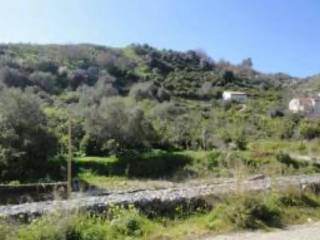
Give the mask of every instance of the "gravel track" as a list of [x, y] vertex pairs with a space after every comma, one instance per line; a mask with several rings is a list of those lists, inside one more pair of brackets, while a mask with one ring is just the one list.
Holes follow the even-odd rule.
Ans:
[[270, 232], [249, 232], [235, 233], [226, 235], [222, 235], [213, 237], [207, 237], [200, 240], [320, 240], [320, 222], [315, 223], [311, 223], [302, 225], [291, 226], [286, 229], [282, 230], [278, 230]]

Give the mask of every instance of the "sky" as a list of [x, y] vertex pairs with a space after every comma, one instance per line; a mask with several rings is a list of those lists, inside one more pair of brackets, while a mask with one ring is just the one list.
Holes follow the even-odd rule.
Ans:
[[1, 0], [0, 15], [0, 43], [91, 43], [116, 47], [123, 47], [133, 43], [147, 43], [155, 47], [178, 50], [201, 49], [205, 51], [215, 60], [223, 59], [239, 64], [244, 58], [251, 57], [253, 61], [255, 69], [266, 72], [283, 72], [302, 77], [320, 73], [320, 0], [315, 0]]

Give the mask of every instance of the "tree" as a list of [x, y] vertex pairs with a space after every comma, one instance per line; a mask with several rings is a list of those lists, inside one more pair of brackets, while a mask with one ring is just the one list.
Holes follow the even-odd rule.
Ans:
[[18, 70], [13, 68], [7, 67], [5, 67], [0, 69], [0, 82], [4, 83], [6, 86], [11, 87], [17, 87], [24, 88], [29, 85], [31, 84], [30, 80], [22, 73]]
[[199, 49], [195, 50], [196, 54], [199, 58], [199, 65], [200, 69], [205, 70], [211, 70], [213, 69], [214, 63], [213, 59], [209, 56], [208, 55], [203, 49]]
[[88, 83], [88, 78], [89, 78], [86, 70], [80, 69], [76, 69], [78, 70], [73, 71], [71, 75], [70, 73], [69, 80], [69, 84], [73, 90], [77, 89], [80, 85], [87, 83]]
[[48, 131], [46, 125], [46, 115], [41, 111], [39, 101], [36, 96], [27, 92], [23, 92], [19, 90], [2, 90], [0, 97], [0, 178], [3, 179], [14, 180], [25, 179], [34, 179], [38, 177], [45, 177], [45, 171], [46, 165], [51, 157], [56, 153], [56, 140], [53, 134]]
[[[109, 146], [119, 146], [119, 150], [134, 148], [136, 149], [149, 148], [155, 141], [157, 136], [150, 122], [146, 118], [143, 111], [138, 108], [132, 108], [132, 106], [127, 106], [120, 98], [114, 97], [116, 98], [104, 98], [99, 105], [92, 106], [86, 117], [85, 126], [86, 135], [82, 144], [82, 149], [85, 149], [89, 152], [94, 152], [97, 154], [104, 154], [116, 149], [110, 149]], [[92, 150], [85, 146], [84, 143], [88, 146], [96, 148]]]
[[153, 82], [143, 82], [145, 83], [140, 83], [136, 84], [131, 88], [130, 92], [130, 96], [132, 96], [137, 101], [145, 99], [152, 99], [156, 98], [157, 91], [158, 89]]
[[253, 67], [253, 63], [251, 58], [247, 58], [245, 59], [244, 59], [240, 65], [240, 66], [244, 68], [251, 69]]
[[232, 71], [225, 71], [223, 74], [223, 78], [224, 84], [230, 83], [234, 81], [235, 79], [235, 77]]
[[91, 87], [87, 86], [83, 86], [79, 89], [81, 94], [80, 95], [80, 105], [82, 109], [81, 108], [82, 113], [84, 111], [93, 105], [100, 104], [101, 100], [106, 97], [111, 97], [119, 95], [118, 89], [114, 87], [115, 78], [108, 74], [104, 74], [106, 75], [101, 76], [94, 86]]
[[47, 92], [51, 93], [55, 91], [56, 90], [55, 83], [56, 79], [55, 78], [51, 73], [45, 72], [36, 71], [30, 75], [30, 79], [34, 84], [39, 86], [42, 89]]

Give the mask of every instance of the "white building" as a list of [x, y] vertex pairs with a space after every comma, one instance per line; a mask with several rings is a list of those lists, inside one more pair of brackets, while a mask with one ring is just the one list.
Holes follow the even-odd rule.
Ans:
[[247, 94], [243, 92], [229, 91], [224, 91], [223, 94], [223, 100], [226, 101], [231, 101], [244, 102], [247, 98]]
[[289, 110], [294, 113], [313, 114], [319, 114], [320, 112], [320, 98], [316, 97], [302, 97], [298, 98], [293, 98], [289, 103]]

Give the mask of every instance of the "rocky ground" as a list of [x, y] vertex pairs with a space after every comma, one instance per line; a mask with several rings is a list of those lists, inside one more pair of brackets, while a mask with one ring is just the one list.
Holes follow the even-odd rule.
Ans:
[[0, 217], [29, 218], [58, 210], [62, 211], [83, 210], [102, 210], [106, 208], [111, 204], [126, 204], [131, 203], [143, 209], [151, 209], [163, 211], [178, 204], [186, 202], [189, 203], [212, 197], [220, 197], [225, 194], [242, 191], [262, 191], [274, 188], [280, 189], [290, 186], [297, 186], [303, 189], [309, 185], [320, 185], [320, 173], [313, 175], [305, 175], [271, 178], [259, 176], [244, 180], [226, 179], [210, 182], [210, 181], [186, 184], [179, 184], [173, 187], [155, 190], [139, 190], [127, 192], [106, 193], [101, 195], [91, 196], [82, 195], [70, 200], [50, 201], [31, 203], [27, 203], [15, 205], [0, 206]]
[[287, 229], [268, 232], [248, 232], [236, 233], [211, 237], [202, 238], [201, 240], [320, 240], [320, 222], [316, 223], [310, 223], [303, 225], [292, 226], [287, 228]]

